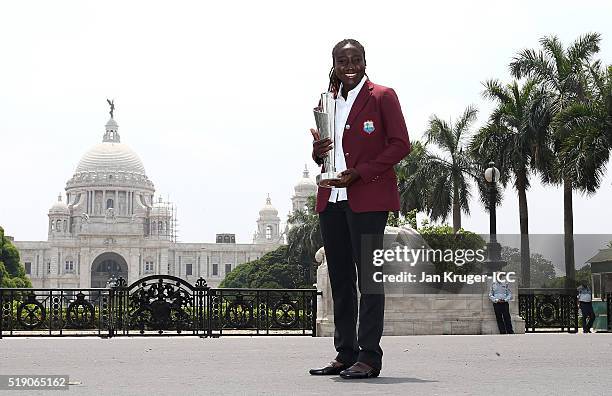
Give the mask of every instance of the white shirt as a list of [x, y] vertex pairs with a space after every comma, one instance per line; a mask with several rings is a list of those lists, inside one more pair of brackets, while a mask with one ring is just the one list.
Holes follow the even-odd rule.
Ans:
[[[343, 134], [345, 130], [346, 124], [349, 114], [358, 94], [368, 78], [365, 75], [357, 86], [347, 93], [347, 97], [346, 101], [340, 94], [343, 88], [341, 83], [338, 96], [335, 102], [335, 141], [333, 142], [335, 150], [335, 166], [337, 172], [341, 172], [347, 169], [344, 153], [342, 145]], [[332, 187], [328, 202], [335, 202], [347, 200], [347, 195], [346, 188], [338, 188]]]

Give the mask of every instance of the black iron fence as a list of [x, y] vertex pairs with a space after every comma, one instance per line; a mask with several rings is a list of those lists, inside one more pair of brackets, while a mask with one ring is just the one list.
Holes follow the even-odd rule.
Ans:
[[608, 293], [605, 298], [606, 300], [606, 308], [607, 330], [608, 332], [612, 332], [612, 293]]
[[545, 331], [552, 332], [561, 332], [576, 333], [578, 330], [578, 312], [576, 290], [571, 289], [519, 288], [519, 314], [525, 321], [525, 332], [532, 332]]
[[185, 335], [207, 337], [234, 335], [316, 335], [316, 303], [317, 291], [313, 289], [233, 289], [209, 288], [202, 277], [193, 285], [179, 278], [165, 275], [152, 275], [128, 285], [121, 277], [113, 288], [35, 289], [0, 289], [0, 337], [35, 336], [98, 336], [103, 337]]

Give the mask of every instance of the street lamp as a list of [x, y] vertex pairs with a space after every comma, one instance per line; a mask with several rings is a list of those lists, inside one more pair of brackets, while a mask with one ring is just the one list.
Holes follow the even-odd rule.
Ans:
[[496, 231], [496, 203], [497, 199], [496, 195], [497, 191], [497, 183], [500, 178], [500, 171], [495, 166], [494, 162], [489, 162], [488, 167], [483, 174], [488, 185], [489, 194], [489, 198], [490, 230], [489, 242], [487, 244], [487, 255], [486, 268], [488, 274], [501, 269], [504, 263], [501, 258], [501, 245], [497, 242]]

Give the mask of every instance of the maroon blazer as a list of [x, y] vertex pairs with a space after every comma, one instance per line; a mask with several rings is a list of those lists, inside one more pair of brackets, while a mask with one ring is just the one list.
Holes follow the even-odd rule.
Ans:
[[[353, 212], [381, 211], [396, 211], [400, 209], [400, 203], [396, 175], [393, 167], [411, 152], [408, 133], [397, 95], [393, 89], [375, 84], [367, 80], [358, 94], [349, 114], [343, 136], [342, 142], [347, 168], [355, 168], [361, 177], [347, 187], [348, 204]], [[326, 208], [331, 192], [330, 188], [318, 187], [316, 211], [321, 212]]]

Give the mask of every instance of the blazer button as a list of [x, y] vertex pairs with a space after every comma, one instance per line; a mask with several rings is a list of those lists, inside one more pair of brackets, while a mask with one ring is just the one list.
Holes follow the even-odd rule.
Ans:
[[349, 155], [349, 153], [345, 153], [345, 157], [348, 157]]
[[345, 125], [345, 130], [349, 130], [350, 129], [350, 125], [348, 124]]

